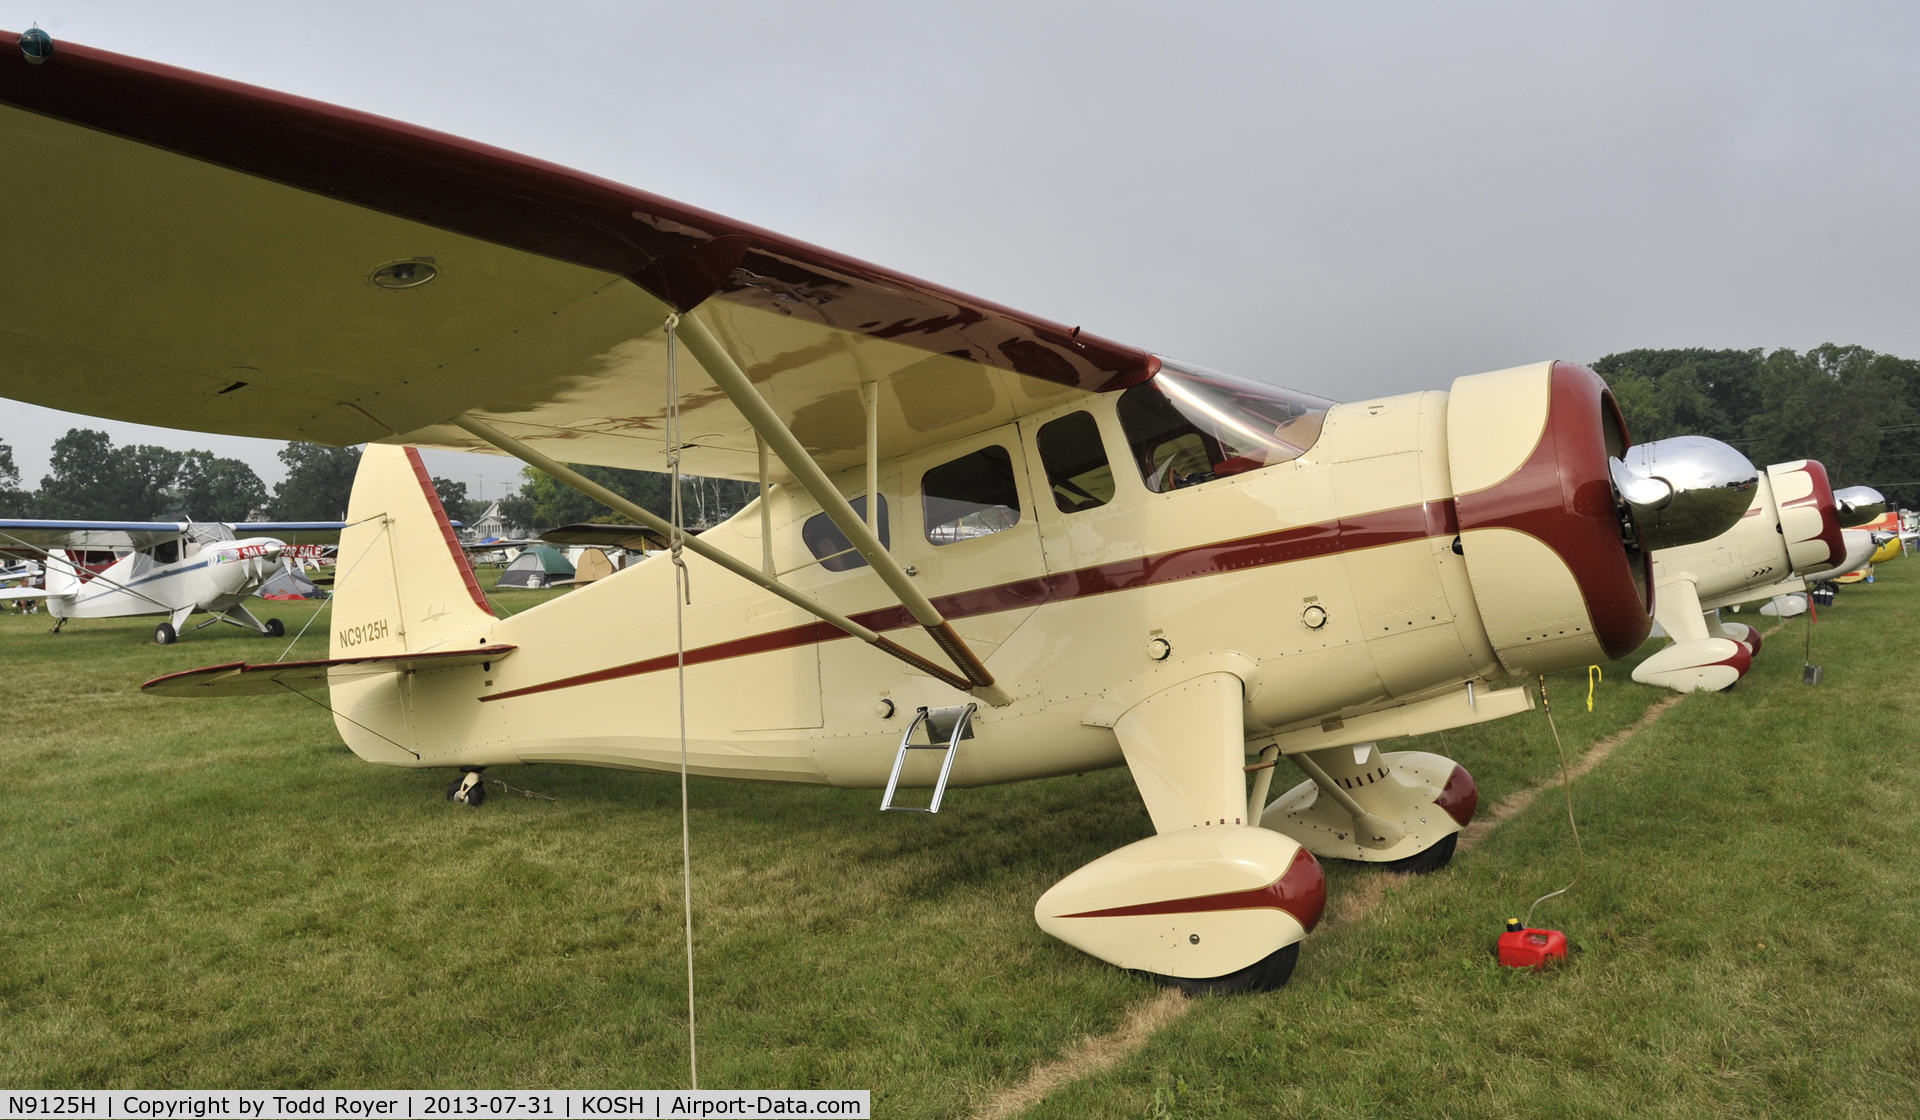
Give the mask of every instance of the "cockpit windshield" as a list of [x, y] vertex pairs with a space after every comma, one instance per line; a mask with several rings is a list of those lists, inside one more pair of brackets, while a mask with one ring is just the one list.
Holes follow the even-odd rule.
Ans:
[[198, 544], [210, 544], [237, 539], [228, 525], [217, 522], [189, 524], [186, 535], [189, 541]]
[[1153, 492], [1165, 492], [1295, 459], [1317, 442], [1326, 411], [1335, 402], [1275, 386], [1240, 379], [1163, 359], [1161, 369], [1152, 379], [1121, 394], [1118, 413], [1145, 483]]

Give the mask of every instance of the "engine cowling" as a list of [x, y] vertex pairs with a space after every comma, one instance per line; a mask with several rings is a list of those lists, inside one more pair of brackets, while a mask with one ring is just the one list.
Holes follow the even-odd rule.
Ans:
[[[1515, 675], [1541, 673], [1616, 659], [1639, 647], [1650, 633], [1653, 595], [1648, 559], [1634, 513], [1614, 482], [1631, 437], [1606, 384], [1592, 371], [1572, 363], [1552, 362], [1460, 378], [1451, 389], [1448, 418], [1448, 455], [1460, 531], [1460, 547], [1489, 639], [1504, 668]], [[1736, 451], [1716, 443], [1715, 468], [1683, 484], [1665, 484], [1665, 496], [1644, 490], [1635, 498], [1651, 509], [1690, 493], [1751, 491], [1755, 471]], [[1706, 539], [1730, 528], [1747, 503], [1716, 500], [1704, 504], [1723, 511], [1692, 517], [1680, 535]]]
[[1768, 466], [1767, 471], [1777, 509], [1781, 531], [1794, 573], [1801, 574], [1830, 568], [1845, 561], [1847, 551], [1843, 538], [1839, 508], [1824, 465], [1815, 459]]

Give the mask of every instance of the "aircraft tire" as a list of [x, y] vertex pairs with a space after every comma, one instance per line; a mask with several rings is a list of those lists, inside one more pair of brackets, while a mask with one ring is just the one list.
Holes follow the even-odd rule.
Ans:
[[1167, 986], [1178, 988], [1189, 996], [1241, 994], [1274, 990], [1285, 985], [1295, 968], [1301, 943], [1297, 941], [1278, 950], [1246, 968], [1218, 977], [1199, 979], [1148, 973], [1154, 979]]
[[285, 626], [279, 618], [269, 618], [265, 623], [265, 636], [276, 638], [284, 636]]
[[162, 622], [155, 628], [154, 637], [155, 644], [164, 645], [174, 644], [177, 640], [178, 635], [174, 627], [169, 622]]
[[[467, 792], [464, 804], [476, 808], [483, 804], [485, 799], [485, 784], [483, 780], [475, 784], [472, 789]], [[454, 802], [465, 780], [464, 771], [461, 778], [455, 780], [448, 785], [445, 796], [447, 801]]]
[[1407, 875], [1428, 874], [1444, 868], [1455, 854], [1459, 833], [1449, 834], [1428, 848], [1411, 856], [1373, 865], [1385, 871]]

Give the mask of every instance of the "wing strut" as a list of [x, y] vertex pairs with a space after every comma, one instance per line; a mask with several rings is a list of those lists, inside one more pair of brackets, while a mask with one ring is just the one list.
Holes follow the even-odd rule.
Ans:
[[[931, 662], [874, 631], [834, 611], [771, 576], [693, 536], [682, 538], [685, 548], [785, 600], [845, 632], [964, 692], [975, 687], [965, 678]], [[670, 539], [674, 530], [668, 522], [644, 508], [472, 416], [463, 414], [450, 421], [496, 448], [532, 466]]]
[[[678, 334], [714, 381], [904, 606], [967, 677], [967, 689], [997, 707], [1011, 702], [973, 651], [893, 559], [868, 523], [855, 511], [698, 316], [689, 311], [679, 316]], [[874, 480], [876, 449], [869, 443], [869, 484]], [[877, 496], [869, 494], [870, 516], [877, 507]], [[868, 425], [871, 438], [874, 425], [871, 411]], [[877, 390], [871, 394], [877, 404]]]

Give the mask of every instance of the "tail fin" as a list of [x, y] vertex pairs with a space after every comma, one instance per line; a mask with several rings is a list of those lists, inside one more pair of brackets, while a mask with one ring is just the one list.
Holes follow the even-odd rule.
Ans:
[[43, 560], [44, 586], [49, 596], [70, 596], [76, 594], [82, 586], [82, 582], [72, 564], [63, 556], [57, 553], [48, 553]]
[[331, 652], [333, 658], [415, 652], [487, 627], [494, 619], [416, 449], [369, 443], [360, 461], [347, 512], [350, 526], [342, 533], [337, 561]]

